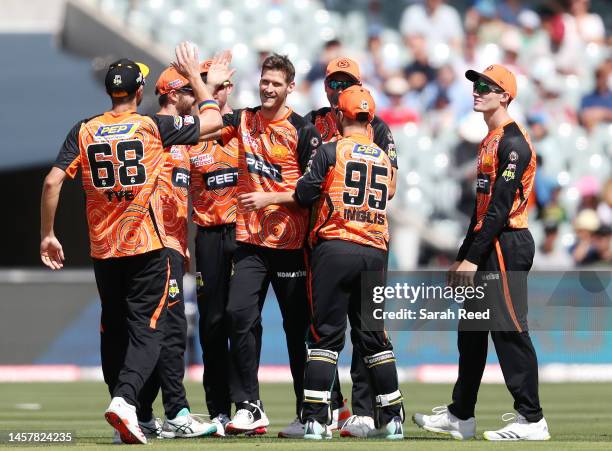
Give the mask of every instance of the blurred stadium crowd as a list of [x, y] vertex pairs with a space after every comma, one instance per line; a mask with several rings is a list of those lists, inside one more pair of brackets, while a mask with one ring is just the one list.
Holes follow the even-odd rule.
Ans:
[[[511, 117], [528, 127], [539, 161], [535, 194], [531, 200], [530, 224], [537, 247], [534, 269], [564, 269], [576, 266], [612, 264], [612, 39], [600, 14], [592, 12], [589, 0], [522, 1], [518, 0], [480, 0], [460, 2], [437, 0], [383, 2], [379, 0], [340, 1], [283, 0], [90, 0], [103, 10], [123, 19], [128, 28], [169, 49], [186, 38], [198, 44], [204, 57], [224, 47], [233, 50], [236, 88], [230, 103], [235, 108], [258, 105], [259, 64], [271, 51], [289, 55], [296, 67], [297, 90], [288, 101], [300, 115], [326, 104], [323, 82], [327, 62], [340, 55], [349, 56], [359, 61], [365, 85], [374, 93], [378, 115], [390, 125], [397, 145], [399, 166], [398, 193], [393, 205], [392, 267], [406, 270], [424, 266], [447, 266], [453, 259], [466, 230], [475, 200], [476, 157], [478, 144], [488, 131], [480, 115], [472, 112], [471, 84], [462, 76], [467, 68], [481, 70], [493, 63], [505, 64], [518, 76], [518, 97], [510, 106]], [[382, 13], [393, 2], [397, 26]]]

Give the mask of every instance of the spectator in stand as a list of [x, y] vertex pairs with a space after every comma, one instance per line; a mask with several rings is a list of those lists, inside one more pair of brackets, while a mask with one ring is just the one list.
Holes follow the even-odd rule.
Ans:
[[538, 14], [531, 10], [523, 10], [518, 17], [518, 23], [522, 36], [522, 49], [519, 58], [525, 67], [530, 67], [536, 59], [545, 57], [550, 54], [548, 38], [546, 33], [541, 27], [541, 22]]
[[409, 91], [410, 86], [404, 77], [400, 76], [395, 76], [388, 79], [384, 84], [384, 92], [389, 100], [389, 105], [378, 112], [378, 115], [389, 127], [401, 125], [411, 122], [419, 123], [419, 114], [415, 111], [409, 108], [403, 100], [404, 95]]
[[383, 85], [390, 75], [389, 62], [383, 57], [382, 50], [383, 42], [381, 36], [382, 28], [378, 26], [371, 26], [368, 31], [366, 54], [360, 66], [363, 83], [373, 88], [379, 93], [383, 89]]
[[612, 228], [608, 226], [604, 225], [600, 225], [598, 229], [593, 235], [593, 247], [597, 255], [598, 259], [597, 263], [612, 264]]
[[608, 179], [602, 191], [602, 199], [597, 208], [597, 212], [601, 223], [606, 226], [612, 227], [612, 178]]
[[477, 30], [480, 42], [485, 44], [492, 43], [498, 44], [507, 26], [505, 23], [500, 20], [497, 14], [496, 6], [494, 0], [477, 0], [471, 8], [465, 13], [465, 28], [468, 30]]
[[523, 45], [521, 33], [514, 27], [508, 27], [501, 39], [500, 44], [503, 52], [502, 59], [502, 64], [517, 75], [525, 75], [526, 71], [519, 59], [522, 52], [522, 47]]
[[402, 35], [408, 38], [411, 34], [418, 32], [424, 34], [428, 46], [432, 48], [439, 44], [445, 44], [459, 51], [463, 37], [463, 31], [460, 17], [456, 9], [442, 0], [426, 0], [408, 7], [403, 13], [400, 23], [400, 31]]
[[582, 123], [588, 131], [592, 131], [597, 125], [612, 121], [612, 72], [608, 63], [604, 63], [596, 69], [595, 78], [595, 88], [593, 92], [583, 97], [580, 106], [580, 119]]
[[574, 228], [576, 236], [576, 242], [571, 249], [572, 256], [576, 265], [584, 265], [599, 261], [599, 252], [595, 245], [594, 235], [600, 226], [599, 220], [596, 212], [591, 209], [583, 209], [577, 216], [574, 221]]
[[549, 38], [549, 49], [554, 61], [556, 69], [562, 74], [567, 75], [571, 74], [582, 75], [586, 69], [583, 62], [584, 50], [584, 45], [578, 35], [567, 31], [566, 19], [567, 15], [564, 16], [562, 9], [554, 4], [552, 6], [546, 5], [539, 7], [539, 12], [542, 26], [547, 33]]
[[573, 268], [574, 264], [572, 258], [565, 250], [561, 249], [556, 245], [558, 237], [558, 224], [554, 222], [544, 224], [544, 238], [542, 244], [536, 248], [533, 265], [533, 269], [546, 270], [561, 270]]
[[589, 12], [590, 0], [565, 0], [567, 10], [568, 14], [564, 17], [564, 21], [569, 31], [567, 32], [576, 33], [583, 42], [587, 44], [589, 43], [604, 44], [605, 38], [605, 28], [603, 20], [598, 14]]
[[406, 41], [413, 58], [413, 60], [405, 67], [404, 72], [406, 78], [410, 86], [410, 91], [407, 100], [410, 108], [414, 109], [421, 113], [425, 111], [428, 105], [427, 93], [425, 89], [427, 85], [435, 80], [436, 76], [436, 69], [431, 65], [424, 33], [413, 33], [408, 35]]
[[502, 0], [497, 7], [497, 13], [499, 18], [504, 22], [511, 25], [515, 26], [519, 25], [519, 17], [522, 12], [528, 11], [523, 4], [525, 2], [522, 0]]
[[324, 43], [319, 59], [312, 64], [311, 68], [302, 82], [301, 86], [301, 90], [305, 95], [309, 94], [313, 84], [322, 80], [325, 78], [326, 68], [330, 61], [340, 56], [342, 52], [342, 43], [337, 39], [332, 39]]
[[428, 88], [432, 93], [430, 98], [432, 99], [429, 105], [429, 110], [440, 110], [444, 103], [448, 103], [448, 108], [452, 114], [451, 118], [453, 122], [452, 127], [456, 121], [472, 111], [473, 107], [473, 100], [470, 84], [458, 78], [452, 64], [444, 64], [438, 69], [436, 79]]

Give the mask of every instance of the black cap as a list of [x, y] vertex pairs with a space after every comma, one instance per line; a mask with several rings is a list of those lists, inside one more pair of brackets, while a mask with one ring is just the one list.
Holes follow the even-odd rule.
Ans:
[[132, 94], [141, 86], [145, 84], [145, 78], [149, 72], [149, 68], [142, 63], [138, 63], [128, 59], [123, 58], [111, 64], [105, 78], [105, 84], [107, 93], [113, 97], [124, 97]]

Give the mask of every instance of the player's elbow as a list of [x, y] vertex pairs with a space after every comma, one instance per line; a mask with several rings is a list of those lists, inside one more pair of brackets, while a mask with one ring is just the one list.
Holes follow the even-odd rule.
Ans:
[[43, 191], [55, 190], [61, 187], [65, 178], [65, 172], [59, 168], [53, 167], [45, 178], [43, 185]]

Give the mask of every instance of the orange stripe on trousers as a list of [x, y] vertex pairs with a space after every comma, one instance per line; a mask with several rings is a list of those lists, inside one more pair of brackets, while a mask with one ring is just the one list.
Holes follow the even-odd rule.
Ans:
[[170, 273], [170, 268], [169, 259], [167, 259], [167, 274], [164, 293], [150, 321], [150, 328], [155, 329], [157, 324], [158, 319], [164, 306], [165, 302], [167, 298], [168, 288]]
[[495, 246], [502, 277], [502, 282], [504, 294], [505, 302], [511, 317], [515, 326], [519, 332], [522, 332], [522, 328], [521, 328], [516, 316], [510, 294], [506, 273], [506, 270], [500, 245], [499, 240], [495, 239]]

